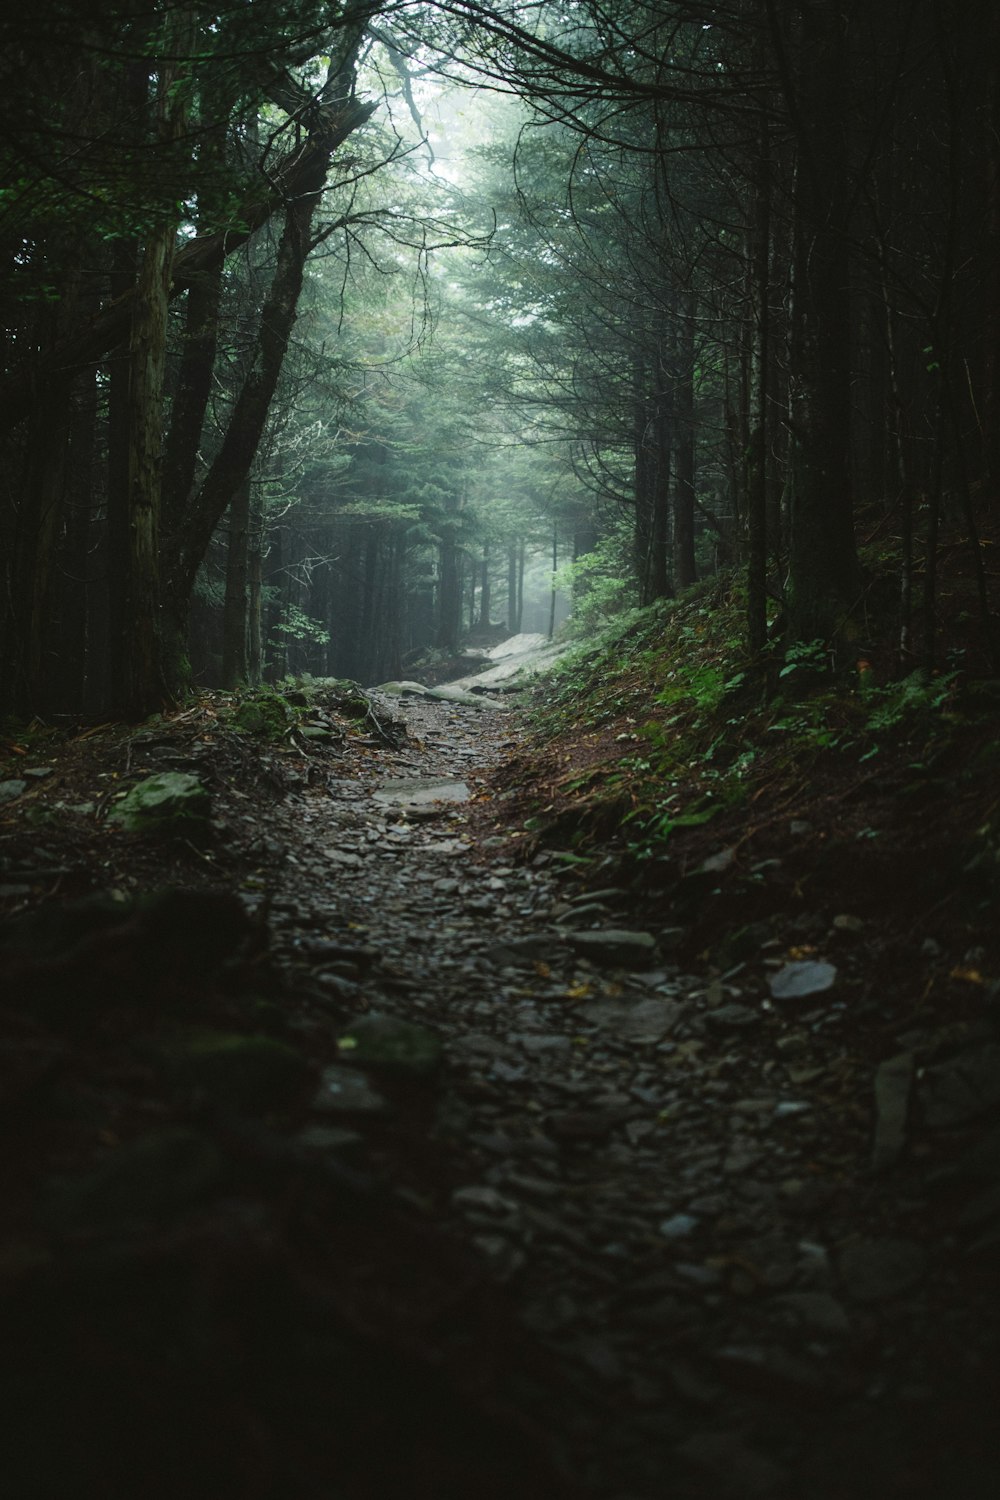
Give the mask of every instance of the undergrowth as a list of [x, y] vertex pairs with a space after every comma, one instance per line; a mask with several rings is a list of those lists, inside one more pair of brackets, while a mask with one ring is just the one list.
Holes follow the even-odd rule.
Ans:
[[677, 830], [704, 825], [752, 797], [765, 778], [804, 776], [823, 758], [853, 770], [890, 753], [917, 782], [930, 773], [958, 726], [981, 711], [956, 670], [930, 676], [915, 671], [897, 680], [877, 682], [870, 660], [860, 656], [842, 671], [822, 641], [773, 646], [752, 661], [743, 645], [745, 602], [739, 578], [713, 579], [680, 601], [664, 601], [620, 619], [558, 663], [532, 716], [537, 738], [552, 745], [574, 739], [591, 745], [591, 754], [558, 781], [558, 805], [538, 805], [525, 828], [582, 852], [614, 826], [624, 838], [631, 856], [642, 861], [659, 856]]

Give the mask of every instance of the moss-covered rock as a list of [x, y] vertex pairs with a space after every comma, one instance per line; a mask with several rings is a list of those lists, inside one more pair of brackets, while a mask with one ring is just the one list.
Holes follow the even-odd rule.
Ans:
[[274, 692], [257, 694], [240, 702], [233, 712], [232, 719], [233, 726], [241, 732], [267, 738], [278, 739], [286, 733], [296, 717], [294, 711], [283, 695]]
[[169, 771], [156, 774], [135, 785], [109, 814], [109, 820], [121, 826], [127, 831], [159, 837], [193, 837], [204, 833], [211, 808], [210, 794], [199, 778], [190, 773]]
[[426, 1027], [389, 1015], [372, 1013], [354, 1018], [337, 1040], [342, 1060], [373, 1071], [415, 1078], [426, 1078], [435, 1074], [442, 1062], [443, 1048], [440, 1036]]

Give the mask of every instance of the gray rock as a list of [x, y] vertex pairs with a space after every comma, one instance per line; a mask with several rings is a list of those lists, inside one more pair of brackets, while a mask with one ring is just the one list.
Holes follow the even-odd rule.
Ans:
[[439, 802], [463, 802], [469, 799], [470, 792], [466, 782], [450, 778], [414, 777], [405, 779], [385, 781], [374, 793], [374, 800], [404, 808]]
[[840, 1256], [839, 1271], [844, 1291], [852, 1300], [868, 1303], [888, 1300], [911, 1289], [921, 1281], [926, 1271], [927, 1257], [922, 1247], [912, 1241], [896, 1238], [860, 1241], [847, 1247]]
[[428, 1078], [439, 1069], [443, 1056], [443, 1046], [440, 1035], [426, 1027], [391, 1015], [372, 1012], [350, 1020], [338, 1038], [338, 1050], [343, 1060], [359, 1067], [412, 1078]]
[[787, 964], [769, 979], [769, 987], [773, 998], [782, 1000], [802, 998], [826, 991], [836, 982], [837, 970], [835, 966], [823, 960], [801, 960]]
[[429, 699], [481, 709], [507, 710], [507, 705], [481, 692], [472, 692], [454, 684], [445, 684], [426, 690], [425, 694]]
[[699, 867], [700, 872], [713, 874], [722, 873], [734, 864], [736, 856], [736, 850], [732, 847], [727, 847], [713, 855], [706, 858]]
[[704, 1018], [705, 1022], [714, 1029], [741, 1030], [761, 1025], [762, 1018], [760, 1012], [737, 1004], [727, 1004], [707, 1012]]
[[593, 931], [573, 932], [568, 935], [568, 941], [579, 956], [587, 958], [598, 964], [631, 968], [644, 968], [650, 964], [656, 952], [656, 940], [650, 933], [608, 928]]
[[674, 1240], [687, 1237], [698, 1227], [699, 1220], [690, 1214], [678, 1213], [662, 1221], [659, 1225], [659, 1234], [670, 1240]]
[[918, 1096], [926, 1125], [933, 1129], [945, 1129], [960, 1126], [1000, 1106], [1000, 1044], [987, 1044], [961, 1054], [941, 1064], [926, 1069], [918, 1085]]
[[684, 1007], [670, 999], [651, 999], [632, 1003], [619, 1003], [604, 1001], [592, 1001], [580, 1006], [580, 1014], [593, 1024], [612, 1031], [624, 1040], [637, 1042], [644, 1041], [659, 1041], [668, 1035], [680, 1018]]
[[322, 1071], [320, 1087], [313, 1099], [311, 1107], [317, 1111], [334, 1115], [373, 1114], [385, 1112], [387, 1105], [386, 1100], [368, 1082], [360, 1072], [338, 1065], [330, 1065]]
[[573, 1045], [571, 1038], [563, 1034], [519, 1033], [511, 1035], [511, 1041], [516, 1043], [531, 1055], [539, 1055], [549, 1053], [564, 1053], [572, 1051]]
[[11, 801], [22, 795], [27, 788], [28, 783], [22, 779], [8, 779], [0, 782], [0, 804]]
[[875, 1087], [876, 1120], [872, 1159], [872, 1167], [875, 1172], [885, 1170], [896, 1162], [904, 1147], [910, 1094], [913, 1079], [915, 1058], [913, 1052], [904, 1052], [881, 1063], [876, 1073]]
[[519, 1209], [518, 1203], [492, 1187], [484, 1185], [474, 1185], [457, 1189], [450, 1195], [453, 1206], [463, 1211], [500, 1217], [516, 1214]]
[[[560, 939], [540, 934], [531, 934], [523, 937], [505, 939], [493, 945], [488, 951], [489, 960], [500, 967], [537, 960], [552, 960], [554, 947]], [[493, 903], [489, 903], [489, 909], [493, 910]]]
[[406, 680], [394, 680], [380, 684], [375, 690], [388, 696], [395, 697], [412, 696], [424, 698], [429, 696], [428, 690], [424, 685], [414, 681]]
[[198, 835], [206, 828], [212, 800], [207, 789], [196, 776], [188, 772], [160, 772], [136, 784], [108, 814], [108, 820], [118, 824], [129, 832], [161, 837], [174, 837]]

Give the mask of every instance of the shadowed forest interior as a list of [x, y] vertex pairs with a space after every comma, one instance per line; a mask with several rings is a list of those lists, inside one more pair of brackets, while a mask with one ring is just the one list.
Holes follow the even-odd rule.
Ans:
[[5, 1174], [0, 1245], [0, 1471], [10, 1500], [411, 1500], [991, 1500], [998, 1493], [1000, 1370], [1000, 802], [1000, 6], [989, 0], [39, 0], [0, 17], [0, 1116]]

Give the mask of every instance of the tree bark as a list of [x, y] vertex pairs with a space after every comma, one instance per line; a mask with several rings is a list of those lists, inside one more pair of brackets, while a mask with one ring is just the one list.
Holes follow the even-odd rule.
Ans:
[[770, 362], [770, 193], [769, 125], [766, 112], [762, 108], [758, 136], [750, 252], [751, 306], [756, 316], [751, 328], [750, 403], [752, 414], [747, 463], [748, 597], [748, 642], [752, 652], [760, 652], [767, 642], [766, 583], [768, 538], [767, 473], [768, 449], [768, 377]]
[[800, 152], [795, 197], [796, 226], [792, 360], [793, 485], [789, 543], [789, 622], [795, 638], [833, 640], [849, 631], [848, 618], [857, 598], [860, 574], [855, 547], [850, 468], [850, 312], [846, 148], [843, 101], [846, 61], [845, 20], [822, 0], [803, 5], [799, 89], [788, 101], [797, 122]]
[[117, 710], [127, 717], [142, 717], [169, 699], [162, 663], [160, 624], [161, 596], [159, 536], [163, 389], [165, 366], [167, 314], [175, 227], [171, 222], [150, 235], [144, 247], [137, 282], [129, 351], [128, 542], [124, 579], [125, 617], [121, 678], [114, 686]]
[[247, 681], [248, 595], [247, 591], [250, 517], [250, 481], [248, 477], [239, 487], [230, 504], [223, 622], [222, 686], [230, 691]]
[[491, 590], [489, 544], [484, 542], [481, 566], [481, 577], [479, 623], [481, 628], [488, 629], [490, 625], [490, 618], [492, 605]]
[[686, 588], [695, 582], [697, 576], [694, 545], [695, 489], [695, 462], [696, 458], [694, 392], [695, 370], [695, 326], [697, 299], [693, 291], [688, 291], [682, 301], [678, 345], [678, 376], [676, 388], [676, 399], [678, 434], [676, 484], [674, 506], [674, 584], [677, 589]]
[[178, 526], [168, 553], [167, 584], [169, 609], [175, 629], [181, 631], [198, 569], [224, 512], [247, 477], [262, 436], [296, 318], [306, 260], [310, 249], [309, 230], [318, 202], [321, 181], [313, 184], [313, 191], [288, 205], [273, 280], [262, 312], [257, 345], [252, 364], [242, 386], [220, 448], [201, 487]]

